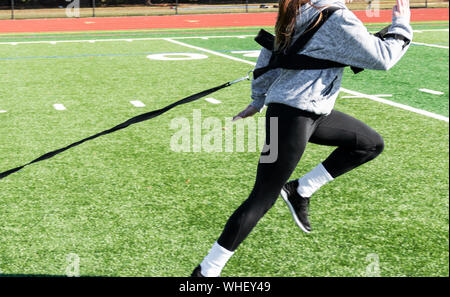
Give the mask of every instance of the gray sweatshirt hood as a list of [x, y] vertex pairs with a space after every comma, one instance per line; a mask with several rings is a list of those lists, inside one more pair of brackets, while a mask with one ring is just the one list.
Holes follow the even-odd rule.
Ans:
[[[339, 0], [332, 1], [328, 0], [310, 0], [311, 4], [307, 3], [301, 6], [300, 13], [296, 20], [296, 25], [295, 32], [293, 40], [296, 40], [307, 28], [316, 18], [320, 13], [320, 11], [331, 5], [337, 7], [346, 8], [344, 2]], [[312, 5], [316, 6], [317, 8], [313, 7]]]

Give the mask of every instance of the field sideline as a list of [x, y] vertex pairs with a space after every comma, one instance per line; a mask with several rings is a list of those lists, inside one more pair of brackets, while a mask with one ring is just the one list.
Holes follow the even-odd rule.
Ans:
[[[276, 13], [239, 13], [235, 14], [217, 14], [195, 15], [150, 16], [140, 17], [121, 17], [87, 18], [67, 18], [45, 19], [5, 20], [0, 20], [0, 33], [51, 32], [84, 31], [111, 30], [133, 30], [187, 28], [206, 28], [223, 27], [274, 26], [276, 18]], [[432, 21], [448, 21], [449, 13], [449, 8], [430, 8], [426, 9], [411, 9], [411, 22]], [[353, 13], [364, 23], [386, 23], [391, 22], [392, 16], [392, 10], [380, 10], [378, 15], [368, 16], [365, 10], [354, 10]]]
[[[259, 153], [247, 149], [243, 152], [175, 152], [170, 145], [175, 131], [171, 126], [172, 120], [185, 119], [193, 125], [196, 111], [204, 118], [218, 118], [222, 124], [249, 102], [250, 82], [243, 82], [209, 96], [214, 100], [201, 100], [173, 110], [163, 116], [91, 142], [46, 161], [31, 166], [0, 181], [0, 211], [3, 223], [0, 229], [0, 273], [7, 275], [65, 275], [73, 255], [79, 258], [81, 276], [187, 276], [203, 257], [219, 234], [227, 218], [247, 196], [252, 187]], [[374, 256], [379, 258], [380, 276], [449, 276], [449, 207], [448, 60], [449, 56], [448, 21], [414, 22], [414, 43], [402, 61], [388, 72], [366, 71], [354, 76], [347, 69], [336, 108], [363, 120], [384, 136], [386, 151], [374, 161], [340, 178], [318, 192], [312, 201], [311, 216], [314, 232], [306, 236], [297, 229], [284, 203], [280, 199], [240, 248], [223, 272], [223, 276], [368, 276], [367, 268]], [[253, 68], [259, 49], [252, 37], [257, 34], [258, 27], [166, 29], [26, 34], [0, 34], [0, 161], [0, 171], [28, 162], [39, 155], [115, 125], [132, 116], [164, 106], [178, 99], [216, 85], [241, 77]], [[293, 176], [298, 177], [307, 172], [331, 152], [332, 148], [310, 145]], [[370, 31], [376, 32], [384, 24], [367, 24]], [[155, 58], [175, 57], [180, 60], [159, 60]], [[203, 134], [211, 130], [205, 126]]]

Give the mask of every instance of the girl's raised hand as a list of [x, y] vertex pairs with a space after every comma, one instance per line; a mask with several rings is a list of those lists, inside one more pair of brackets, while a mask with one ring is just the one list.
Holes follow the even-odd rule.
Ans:
[[407, 17], [409, 20], [410, 16], [410, 5], [409, 0], [397, 0], [397, 4], [393, 6], [393, 15], [396, 17]]

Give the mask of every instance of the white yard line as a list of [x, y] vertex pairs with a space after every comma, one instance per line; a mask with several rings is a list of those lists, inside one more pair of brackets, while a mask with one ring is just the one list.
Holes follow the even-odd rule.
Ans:
[[430, 112], [420, 109], [415, 108], [410, 106], [398, 103], [385, 99], [373, 95], [369, 95], [354, 91], [343, 88], [339, 89], [343, 92], [354, 95], [359, 97], [369, 99], [378, 102], [382, 103], [399, 108], [416, 113], [422, 115], [447, 122], [449, 122], [449, 118], [441, 115]]
[[[445, 32], [449, 32], [449, 28], [444, 28], [442, 29], [432, 29], [418, 30], [414, 30], [413, 28], [413, 32], [415, 33], [432, 32], [440, 32], [438, 31]], [[372, 33], [376, 33], [377, 31], [370, 30], [369, 32]]]
[[[372, 96], [381, 97], [391, 97], [394, 95], [390, 94], [376, 94]], [[359, 96], [350, 95], [352, 96], [341, 96], [341, 98], [363, 98]]]
[[172, 43], [177, 44], [182, 46], [192, 48], [201, 51], [218, 56], [233, 60], [240, 62], [249, 64], [254, 66], [256, 63], [246, 60], [238, 58], [228, 55], [224, 54], [214, 51], [199, 47], [195, 46], [185, 43], [169, 38], [164, 38], [164, 40], [165, 40]]
[[0, 113], [6, 113], [8, 111], [4, 110], [0, 110]]
[[[160, 37], [155, 37], [153, 38], [130, 38], [122, 39], [124, 38], [110, 39], [100, 39], [78, 40], [65, 40], [43, 41], [35, 41], [13, 42], [0, 42], [0, 45], [8, 45], [31, 44], [46, 44], [69, 43], [85, 43], [108, 42], [129, 42], [136, 41], [159, 40], [164, 40], [168, 38]], [[231, 35], [229, 36], [193, 36], [175, 37], [171, 37], [167, 39], [201, 39], [222, 38], [240, 38], [251, 37], [255, 35], [235, 36]]]
[[433, 29], [417, 30], [413, 30], [413, 32], [421, 33], [424, 32], [431, 32], [442, 31], [449, 32], [449, 29], [447, 28], [445, 29]]
[[440, 45], [431, 44], [416, 42], [410, 42], [413, 44], [425, 46], [439, 48], [445, 49], [449, 49], [449, 47], [448, 46], [444, 46]]
[[420, 88], [422, 89], [418, 89], [419, 91], [435, 95], [442, 95], [445, 93], [438, 91], [432, 90], [424, 88]]
[[382, 97], [391, 97], [394, 95], [390, 94], [377, 94], [373, 96]]
[[[369, 99], [377, 102], [382, 103], [409, 111], [432, 118], [444, 121], [449, 123], [449, 118], [444, 116], [423, 110], [419, 109], [406, 105], [398, 103], [372, 95], [369, 95], [354, 91], [343, 88], [339, 89], [346, 93], [363, 98]], [[255, 66], [257, 63], [237, 58], [207, 49], [195, 46], [190, 45], [185, 43], [166, 38], [167, 41], [187, 47], [192, 48], [229, 59], [241, 62]]]
[[[413, 44], [425, 46], [432, 47], [441, 48], [445, 49], [449, 49], [449, 47], [447, 46], [432, 44], [428, 44], [426, 43], [414, 42], [415, 41], [411, 42]], [[445, 32], [449, 32], [449, 31], [448, 27], [447, 29], [437, 29], [419, 30], [414, 30], [412, 31], [416, 33], [431, 32], [440, 32], [438, 31]]]
[[[176, 40], [181, 39], [191, 39], [220, 38], [241, 38], [250, 37], [254, 35], [244, 35], [239, 36], [202, 36], [182, 37], [160, 38], [139, 38], [113, 39], [79, 40], [42, 41], [20, 42], [0, 42], [0, 45], [36, 44], [45, 44], [68, 43], [77, 43], [88, 42], [92, 43], [97, 42], [112, 42], [123, 41], [127, 42], [134, 41], [159, 40], [163, 40], [186, 47], [191, 48], [221, 57], [255, 66], [257, 63], [217, 52], [185, 43]], [[343, 88], [341, 88], [341, 91], [363, 98], [369, 99], [378, 102], [406, 110], [429, 117], [444, 121], [449, 123], [449, 118], [444, 116], [433, 113], [405, 105], [381, 98], [375, 95], [369, 95]], [[437, 45], [413, 42], [414, 44], [448, 49], [449, 47]], [[448, 31], [448, 29], [436, 29], [434, 30], [420, 30], [423, 31]], [[64, 108], [59, 110], [65, 110], [65, 107], [62, 105], [57, 108]], [[57, 109], [56, 104], [53, 106]]]
[[[158, 37], [148, 38], [128, 38], [106, 39], [100, 39], [78, 40], [63, 40], [41, 41], [35, 41], [13, 42], [0, 42], [0, 45], [8, 45], [31, 44], [46, 44], [69, 43], [82, 43], [86, 42], [90, 43], [101, 42], [110, 42], [121, 41], [130, 42], [135, 41], [158, 40], [163, 40], [168, 38]], [[223, 35], [219, 36], [216, 35], [212, 36], [195, 36], [173, 37], [169, 37], [168, 39], [176, 40], [179, 39], [200, 39], [223, 38], [241, 38], [254, 37], [254, 35]], [[449, 29], [439, 29], [417, 30], [413, 32], [421, 32], [419, 33], [425, 32], [444, 31], [448, 32], [450, 30]], [[426, 44], [416, 43], [417, 44], [431, 46], [439, 47], [439, 45], [430, 45]], [[447, 46], [443, 48], [448, 48]]]
[[[398, 103], [372, 95], [369, 95], [354, 91], [343, 88], [339, 89], [346, 93], [363, 98], [369, 99], [377, 102], [382, 103], [409, 111], [432, 118], [444, 121], [449, 123], [449, 118], [444, 116], [423, 110], [419, 109], [406, 105]], [[194, 46], [181, 42], [170, 39], [165, 39], [168, 41], [174, 43], [191, 48], [192, 48], [229, 59], [241, 62], [255, 66], [257, 63], [237, 58], [200, 47]]]

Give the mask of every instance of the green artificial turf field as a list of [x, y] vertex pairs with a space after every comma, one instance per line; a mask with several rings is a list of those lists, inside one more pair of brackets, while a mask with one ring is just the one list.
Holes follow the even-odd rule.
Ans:
[[[203, 119], [214, 117], [223, 123], [250, 103], [250, 83], [246, 81], [209, 95], [222, 103], [212, 104], [204, 99], [177, 108], [162, 116], [87, 143], [47, 161], [35, 164], [0, 181], [0, 272], [4, 275], [65, 275], [76, 254], [82, 276], [187, 276], [202, 259], [219, 235], [227, 219], [248, 195], [253, 185], [259, 153], [247, 149], [242, 152], [189, 152], [175, 152], [170, 144], [177, 130], [171, 128], [172, 121], [183, 118], [193, 126], [195, 114], [200, 112]], [[280, 199], [255, 228], [224, 269], [223, 276], [365, 276], [373, 272], [373, 259], [379, 259], [377, 276], [449, 276], [449, 192], [448, 23], [417, 23], [414, 41], [425, 45], [413, 44], [403, 59], [389, 72], [367, 71], [354, 76], [347, 70], [342, 87], [363, 94], [359, 97], [342, 91], [335, 108], [361, 119], [383, 135], [386, 145], [384, 153], [375, 160], [341, 177], [315, 194], [311, 204], [312, 234], [305, 234], [296, 227], [284, 202]], [[258, 28], [224, 28], [193, 30], [163, 30], [46, 34], [0, 35], [0, 171], [19, 166], [43, 154], [115, 125], [135, 115], [163, 107], [183, 97], [246, 75], [257, 58], [243, 55], [260, 49], [252, 39]], [[293, 177], [299, 177], [324, 159], [334, 149], [310, 144]], [[183, 53], [207, 55], [203, 59], [168, 61], [147, 59], [148, 54], [175, 53], [179, 59]], [[433, 113], [441, 120], [368, 99], [367, 94]], [[421, 88], [443, 92], [439, 95], [420, 92]], [[134, 107], [129, 101], [144, 102], [145, 107]], [[66, 110], [55, 110], [53, 104], [63, 104]], [[372, 32], [383, 26], [367, 25]], [[229, 59], [231, 56], [251, 63]], [[179, 44], [163, 39], [171, 37]]]

